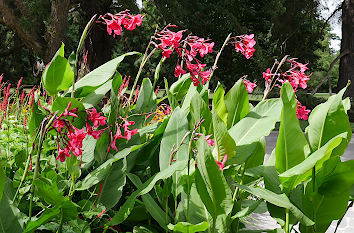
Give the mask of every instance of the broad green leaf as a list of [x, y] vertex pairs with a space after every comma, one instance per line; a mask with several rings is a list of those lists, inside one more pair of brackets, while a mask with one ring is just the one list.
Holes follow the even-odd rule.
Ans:
[[[145, 207], [152, 217], [159, 223], [162, 228], [167, 229], [167, 227], [166, 227], [171, 220], [169, 216], [167, 216], [167, 223], [166, 220], [166, 216], [165, 212], [161, 208], [155, 201], [151, 196], [151, 195], [147, 193], [141, 196], [144, 203]], [[138, 176], [135, 175], [131, 173], [126, 174], [129, 178], [137, 188], [141, 186], [143, 184], [142, 183]]]
[[188, 122], [182, 110], [178, 106], [173, 112], [167, 125], [161, 142], [159, 158], [159, 165], [161, 171], [169, 167], [171, 158], [171, 152], [181, 146], [180, 147], [175, 155], [173, 159], [177, 161], [185, 161], [187, 164], [188, 156], [188, 145], [184, 144], [187, 143], [190, 137], [186, 137], [184, 143], [180, 146], [180, 145], [188, 131]]
[[48, 209], [47, 209], [41, 214], [40, 218], [35, 221], [32, 221], [28, 223], [24, 232], [24, 233], [28, 233], [33, 232], [42, 225], [46, 223], [52, 219], [60, 215], [60, 210], [62, 206], [62, 204], [58, 205], [55, 206], [55, 207]]
[[237, 146], [245, 145], [250, 144], [256, 141], [259, 141], [261, 137], [267, 136], [275, 127], [275, 123], [279, 121], [281, 113], [282, 103], [280, 99], [271, 99], [262, 101], [244, 118], [230, 129], [229, 128], [229, 133], [231, 137], [235, 140]]
[[44, 87], [48, 94], [52, 96], [56, 96], [58, 92], [67, 90], [71, 87], [74, 77], [74, 73], [71, 68], [70, 64], [64, 56], [64, 46], [63, 42], [60, 48], [54, 56], [48, 66], [44, 71], [42, 77], [42, 83]]
[[71, 117], [69, 118], [74, 120], [73, 123], [75, 127], [80, 128], [84, 127], [86, 122], [85, 120], [87, 115], [85, 109], [84, 105], [78, 100], [74, 98], [62, 97], [58, 97], [53, 101], [52, 110], [54, 112], [58, 111], [58, 113], [59, 115], [64, 112], [70, 102], [71, 104], [70, 110], [75, 109], [73, 108], [78, 108], [78, 114], [77, 112], [78, 117], [77, 118], [73, 118]]
[[217, 111], [216, 112], [223, 122], [227, 125], [227, 120], [228, 114], [224, 98], [225, 91], [221, 84], [219, 82], [213, 96], [213, 111]]
[[0, 201], [1, 201], [3, 194], [5, 186], [5, 173], [3, 169], [3, 162], [0, 161]]
[[134, 226], [133, 231], [133, 233], [156, 233], [155, 231], [151, 231], [151, 230], [143, 226]]
[[[115, 74], [116, 70], [119, 65], [124, 59], [127, 56], [138, 54], [141, 54], [137, 52], [130, 52], [125, 54], [124, 54], [102, 65], [89, 73], [75, 83], [75, 97], [84, 97], [88, 95], [93, 91], [103, 84], [107, 82]], [[71, 89], [70, 89], [68, 93], [71, 93]]]
[[266, 189], [264, 189], [260, 187], [250, 187], [242, 185], [236, 183], [235, 185], [245, 191], [249, 193], [264, 199], [265, 200], [270, 203], [283, 208], [289, 209], [298, 220], [303, 224], [307, 226], [311, 226], [315, 223], [309, 218], [299, 209], [293, 204], [290, 201], [288, 197], [284, 194], [277, 194], [273, 192]]
[[214, 108], [212, 113], [214, 136], [216, 145], [215, 149], [216, 149], [218, 155], [217, 158], [219, 159], [227, 153], [228, 159], [230, 159], [235, 156], [236, 152], [236, 146], [235, 142], [231, 136], [229, 134], [227, 130], [225, 122], [220, 118], [218, 114], [216, 109]]
[[97, 14], [95, 14], [86, 25], [81, 35], [80, 40], [78, 44], [77, 51], [76, 49], [76, 54], [79, 55], [80, 53], [85, 40], [91, 28], [95, 23], [96, 22], [96, 18]]
[[28, 127], [29, 131], [32, 135], [35, 135], [35, 133], [34, 133], [38, 128], [43, 120], [45, 116], [39, 109], [38, 107], [38, 103], [36, 102], [34, 102], [32, 107], [31, 110], [31, 114], [29, 123]]
[[340, 145], [341, 141], [346, 138], [347, 133], [342, 133], [331, 140], [324, 145], [309, 156], [303, 161], [297, 165], [280, 174], [279, 178], [282, 183], [283, 187], [287, 190], [292, 190], [298, 184], [306, 179], [311, 176], [311, 170], [315, 165], [317, 172], [322, 166], [323, 162], [331, 156], [332, 152], [336, 147]]
[[75, 186], [76, 186], [76, 190], [85, 190], [97, 184], [105, 178], [109, 171], [113, 163], [128, 156], [130, 153], [140, 148], [143, 144], [141, 145], [128, 147], [118, 152], [111, 158], [106, 161], [97, 168], [88, 174], [84, 179], [84, 180], [78, 182]]
[[112, 83], [110, 95], [110, 103], [111, 101], [110, 109], [110, 113], [108, 119], [109, 124], [114, 125], [116, 121], [118, 112], [118, 93], [121, 86], [123, 82], [122, 75], [118, 72], [117, 71], [112, 81]]
[[306, 156], [305, 147], [308, 146], [304, 135], [300, 127], [300, 125], [296, 115], [297, 100], [295, 98], [295, 93], [290, 83], [286, 81], [283, 85], [281, 89], [281, 98], [283, 103], [283, 107], [281, 115], [281, 121], [280, 125], [279, 134], [276, 146], [276, 161], [275, 166], [278, 172], [282, 173], [295, 166], [302, 162]]
[[10, 199], [12, 197], [8, 197], [5, 193], [0, 201], [0, 233], [16, 233], [23, 232], [23, 221], [21, 221], [20, 216], [20, 211], [15, 207]]
[[[213, 218], [215, 220], [220, 217], [223, 218], [227, 216], [231, 211], [233, 207], [233, 204], [231, 191], [227, 183], [225, 178], [216, 163], [211, 153], [205, 140], [202, 139], [197, 142], [198, 153], [196, 157], [197, 157], [197, 168], [195, 174], [196, 187], [199, 195], [204, 204], [206, 208]], [[223, 225], [227, 224], [224, 221], [222, 224]]]
[[43, 177], [37, 178], [39, 179], [34, 180], [33, 184], [34, 184], [36, 189], [35, 190], [36, 195], [37, 195], [48, 204], [53, 205], [53, 206], [58, 205], [64, 202], [65, 198], [64, 197], [59, 191], [57, 184], [55, 180], [51, 180], [47, 178]]
[[227, 128], [229, 129], [233, 126], [243, 118], [249, 113], [249, 106], [248, 93], [242, 79], [239, 79], [226, 95], [225, 98], [225, 102], [228, 114], [227, 121]]
[[316, 182], [315, 193], [312, 184], [314, 183], [309, 182], [306, 188], [305, 197], [303, 201], [303, 205], [304, 209], [309, 215], [313, 215], [313, 219], [315, 223], [314, 227], [308, 228], [300, 225], [301, 232], [325, 232], [333, 220], [341, 219], [345, 212], [346, 212], [349, 199], [350, 188], [354, 182], [354, 176], [352, 175], [354, 168], [354, 161], [341, 162], [339, 157], [335, 156], [325, 162], [322, 169], [316, 176]]
[[257, 150], [261, 148], [260, 140], [264, 137], [270, 134], [270, 132], [274, 129], [275, 125], [280, 119], [282, 104], [280, 99], [270, 99], [262, 101], [245, 117], [241, 120], [229, 130], [229, 134], [234, 140], [236, 144], [236, 152], [237, 156], [234, 158], [241, 163], [245, 161]]
[[185, 222], [178, 222], [176, 225], [170, 224], [168, 226], [169, 229], [175, 231], [173, 232], [190, 233], [201, 232], [206, 230], [209, 228], [209, 224], [206, 222], [202, 222], [198, 224], [193, 224]]
[[178, 171], [179, 171], [183, 170], [186, 166], [187, 165], [185, 161], [177, 161], [170, 166], [156, 174], [147, 181], [134, 192], [130, 195], [128, 199], [120, 208], [118, 212], [114, 215], [112, 219], [109, 223], [110, 226], [117, 225], [124, 221], [129, 215], [134, 207], [135, 201], [136, 198], [149, 192], [159, 180], [165, 179], [170, 177]]
[[102, 203], [105, 207], [109, 209], [114, 207], [118, 202], [120, 199], [122, 195], [123, 188], [126, 183], [126, 177], [125, 173], [126, 169], [126, 161], [125, 159], [121, 159], [112, 165], [105, 179], [102, 184], [102, 189], [101, 194], [98, 198], [98, 202]]
[[105, 132], [101, 134], [100, 138], [97, 140], [96, 145], [94, 151], [94, 157], [96, 161], [100, 164], [102, 164], [106, 157], [108, 153], [108, 151], [110, 144], [110, 136], [107, 130]]
[[142, 113], [149, 112], [155, 109], [156, 107], [156, 97], [152, 88], [152, 86], [151, 82], [148, 78], [144, 78], [142, 84], [141, 89], [140, 87], [139, 93], [136, 104], [135, 111], [137, 113]]
[[176, 97], [172, 94], [168, 86], [168, 82], [166, 78], [164, 78], [165, 86], [166, 93], [168, 98], [169, 104], [171, 107], [173, 111], [178, 105], [178, 102]]
[[190, 129], [193, 129], [196, 123], [197, 124], [202, 118], [203, 120], [201, 126], [205, 128], [206, 134], [211, 134], [212, 132], [212, 116], [211, 112], [209, 108], [209, 103], [204, 101], [201, 96], [200, 94], [196, 93], [191, 101], [190, 112], [191, 118], [192, 118], [189, 122], [190, 126], [189, 124]]
[[86, 136], [84, 140], [83, 139], [83, 144], [82, 151], [83, 149], [82, 156], [82, 162], [81, 169], [87, 170], [93, 163], [94, 161], [94, 152], [97, 140], [95, 139], [91, 136]]
[[190, 111], [190, 104], [192, 100], [193, 99], [195, 94], [198, 93], [197, 90], [197, 88], [191, 83], [187, 92], [183, 100], [182, 106], [181, 108], [185, 114], [186, 115], [188, 115]]
[[90, 94], [83, 98], [82, 102], [85, 109], [88, 109], [93, 107], [99, 103], [111, 88], [112, 86], [112, 80], [110, 80], [95, 90]]
[[259, 205], [263, 202], [263, 199], [261, 199], [259, 200], [253, 201], [251, 205], [249, 205], [236, 213], [233, 217], [232, 215], [232, 219], [241, 218], [245, 217], [249, 215], [254, 212]]
[[346, 88], [343, 88], [339, 93], [335, 95], [330, 97], [326, 102], [319, 105], [313, 110], [309, 117], [309, 125], [306, 129], [306, 135], [308, 139], [311, 151], [317, 150], [324, 145], [335, 136], [344, 132], [349, 133], [346, 139], [342, 141], [341, 145], [334, 151], [334, 155], [342, 155], [350, 141], [352, 133], [348, 117], [344, 108], [342, 98]]
[[191, 84], [190, 73], [189, 73], [182, 75], [177, 81], [172, 84], [169, 90], [170, 90], [171, 94], [173, 94], [177, 101], [181, 101], [185, 96], [186, 95]]

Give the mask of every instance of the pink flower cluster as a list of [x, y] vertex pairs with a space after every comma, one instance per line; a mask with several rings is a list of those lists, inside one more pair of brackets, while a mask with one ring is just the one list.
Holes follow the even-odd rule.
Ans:
[[255, 50], [254, 45], [255, 47], [256, 42], [254, 39], [254, 34], [249, 34], [251, 35], [244, 34], [244, 35], [233, 37], [234, 41], [230, 43], [234, 44], [236, 52], [240, 52], [248, 59], [252, 57]]
[[227, 155], [225, 155], [222, 161], [223, 162], [215, 161], [217, 164], [220, 170], [223, 171], [224, 168], [227, 160]]
[[[291, 84], [295, 92], [297, 92], [299, 87], [303, 89], [307, 89], [307, 83], [310, 79], [311, 74], [307, 76], [305, 73], [308, 69], [307, 64], [302, 64], [304, 63], [297, 62], [295, 58], [285, 60], [287, 61], [285, 63], [291, 67], [283, 73], [272, 73], [272, 69], [267, 68], [266, 72], [263, 72], [263, 77], [265, 81], [266, 90], [270, 91], [272, 87], [276, 85], [280, 87], [277, 83], [278, 81], [281, 85], [287, 81]], [[306, 109], [306, 106], [300, 105], [302, 104], [298, 101], [296, 112], [298, 119], [308, 120], [308, 115], [311, 110]]]
[[242, 80], [246, 87], [248, 93], [252, 93], [254, 89], [257, 85], [256, 82], [253, 83], [245, 78], [248, 76], [244, 76], [243, 78], [242, 76]]
[[195, 86], [199, 86], [200, 82], [204, 85], [209, 79], [211, 73], [210, 69], [204, 70], [206, 65], [196, 58], [198, 54], [203, 58], [207, 54], [213, 52], [214, 43], [199, 37], [190, 35], [183, 39], [183, 34], [186, 30], [183, 30], [176, 32], [171, 31], [169, 28], [177, 26], [173, 25], [169, 25], [160, 32], [155, 34], [153, 37], [156, 41], [159, 41], [159, 45], [154, 42], [155, 47], [162, 50], [162, 55], [168, 59], [175, 50], [179, 59], [185, 62], [185, 71], [182, 67], [179, 60], [177, 63], [174, 74], [176, 78], [181, 75], [186, 73], [186, 69], [191, 75], [191, 79]]
[[308, 120], [308, 114], [312, 111], [307, 109], [306, 110], [306, 106], [304, 106], [298, 101], [297, 100], [297, 105], [296, 114], [298, 118], [298, 119], [307, 120]]
[[107, 13], [104, 15], [99, 17], [98, 22], [100, 22], [106, 25], [108, 34], [112, 35], [113, 32], [113, 38], [117, 35], [121, 35], [122, 29], [122, 25], [126, 30], [130, 30], [130, 31], [134, 30], [137, 26], [141, 26], [142, 22], [143, 16], [139, 14], [137, 15], [131, 15], [128, 10], [126, 10], [115, 14]]
[[[129, 121], [125, 118], [120, 117], [122, 118], [120, 119], [124, 122], [121, 124], [116, 123], [117, 129], [116, 133], [113, 138], [111, 134], [112, 140], [110, 145], [110, 149], [111, 148], [117, 151], [119, 151], [118, 150], [116, 146], [116, 140], [122, 138], [127, 140], [128, 141], [130, 140], [133, 135], [137, 134], [137, 129], [132, 129], [134, 130], [129, 129], [129, 126], [131, 126], [135, 124], [135, 122], [133, 121]], [[124, 135], [122, 134], [121, 129], [122, 127], [124, 131]]]
[[[86, 129], [85, 133], [85, 128], [79, 129], [75, 127], [72, 123], [74, 119], [78, 117], [77, 112], [78, 112], [78, 108], [71, 109], [71, 103], [70, 101], [67, 107], [54, 121], [52, 125], [54, 130], [56, 130], [57, 134], [57, 141], [58, 155], [56, 159], [64, 162], [67, 157], [71, 157], [71, 155], [80, 156], [82, 155], [82, 151], [83, 141], [87, 134], [98, 140], [101, 135], [108, 127], [98, 130], [93, 130], [97, 127], [106, 125], [106, 118], [96, 111], [96, 109], [87, 110]], [[70, 122], [69, 117], [73, 117]], [[94, 125], [92, 126], [90, 125], [90, 121]], [[45, 109], [50, 112], [49, 110], [42, 106]]]

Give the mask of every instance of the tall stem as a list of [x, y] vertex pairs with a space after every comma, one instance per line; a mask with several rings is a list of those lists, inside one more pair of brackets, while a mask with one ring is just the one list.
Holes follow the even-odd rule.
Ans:
[[215, 59], [214, 65], [213, 65], [211, 73], [209, 77], [209, 81], [213, 75], [215, 70], [216, 70], [218, 61], [223, 50], [229, 41], [231, 37], [232, 34], [230, 33], [225, 40]]
[[290, 233], [290, 213], [289, 209], [286, 209], [285, 224], [285, 233]]

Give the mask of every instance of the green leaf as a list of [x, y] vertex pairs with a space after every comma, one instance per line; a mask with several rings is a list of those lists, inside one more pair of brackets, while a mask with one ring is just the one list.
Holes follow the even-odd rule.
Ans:
[[[145, 207], [150, 214], [159, 224], [162, 228], [167, 229], [167, 224], [172, 221], [171, 220], [169, 216], [167, 216], [167, 223], [166, 220], [166, 214], [150, 195], [149, 193], [142, 195], [142, 199], [144, 203]], [[131, 173], [126, 174], [129, 178], [137, 188], [141, 186], [143, 184], [142, 183], [138, 176], [135, 175]]]
[[177, 161], [167, 168], [163, 170], [156, 174], [147, 181], [137, 190], [131, 194], [128, 199], [121, 207], [118, 212], [117, 212], [109, 223], [110, 226], [117, 225], [124, 221], [129, 215], [131, 212], [133, 208], [135, 203], [135, 199], [139, 196], [143, 195], [149, 192], [159, 180], [165, 179], [170, 177], [178, 171], [179, 171], [183, 170], [186, 166], [187, 165], [185, 161]]
[[126, 183], [126, 177], [125, 173], [126, 169], [126, 161], [125, 159], [121, 159], [112, 165], [104, 181], [103, 181], [101, 194], [98, 198], [98, 202], [102, 203], [105, 207], [109, 209], [113, 207], [117, 204], [120, 199], [122, 195], [123, 188]]
[[71, 87], [74, 77], [74, 73], [71, 68], [70, 64], [64, 56], [64, 45], [63, 42], [60, 48], [54, 56], [48, 66], [44, 71], [42, 77], [42, 83], [48, 94], [52, 96], [56, 96], [58, 92], [67, 90]]
[[334, 155], [342, 155], [350, 141], [352, 133], [348, 117], [344, 108], [342, 98], [346, 88], [343, 88], [339, 93], [335, 95], [330, 97], [326, 102], [319, 105], [313, 110], [309, 117], [309, 125], [306, 129], [306, 135], [308, 139], [311, 151], [315, 151], [324, 145], [335, 136], [344, 132], [348, 133], [346, 140], [343, 140], [341, 145], [334, 151]]
[[4, 194], [1, 200], [0, 201], [0, 233], [16, 233], [23, 232], [23, 221], [21, 221], [20, 216], [20, 211], [14, 206], [12, 202], [8, 196]]
[[[170, 157], [172, 150], [177, 149], [188, 131], [188, 122], [182, 110], [178, 106], [173, 112], [167, 125], [161, 142], [159, 158], [159, 165], [161, 171], [169, 167], [170, 165]], [[173, 158], [177, 161], [188, 161], [188, 145], [182, 144]], [[189, 137], [188, 136], [184, 142], [188, 142]]]
[[282, 183], [283, 187], [287, 190], [292, 190], [296, 185], [305, 180], [311, 176], [311, 169], [316, 165], [316, 172], [322, 167], [323, 162], [327, 160], [331, 156], [332, 152], [336, 147], [340, 145], [341, 141], [346, 138], [347, 133], [342, 133], [331, 140], [324, 145], [309, 156], [303, 161], [297, 165], [280, 174], [279, 178]]
[[37, 195], [41, 198], [48, 204], [53, 205], [53, 206], [61, 204], [65, 199], [63, 195], [59, 192], [57, 184], [55, 180], [51, 180], [47, 178], [43, 177], [41, 177], [33, 181], [33, 183], [36, 187], [35, 191], [36, 195]]
[[190, 104], [192, 100], [193, 99], [195, 94], [198, 93], [197, 90], [197, 88], [191, 83], [187, 92], [183, 100], [183, 103], [181, 108], [187, 116], [190, 111]]
[[62, 206], [62, 204], [61, 204], [49, 209], [46, 209], [42, 214], [40, 218], [35, 221], [32, 221], [28, 223], [24, 232], [24, 233], [28, 233], [33, 232], [42, 225], [46, 223], [52, 219], [60, 215], [60, 210]]
[[290, 83], [288, 82], [283, 84], [281, 91], [281, 98], [283, 103], [283, 107], [281, 115], [281, 121], [280, 125], [279, 134], [276, 146], [276, 161], [275, 166], [278, 172], [280, 173], [284, 172], [302, 162], [305, 158], [306, 154], [305, 149], [308, 145], [305, 137], [300, 127], [300, 125], [296, 115], [297, 102], [295, 98], [295, 93]]
[[[116, 70], [119, 65], [124, 59], [127, 56], [138, 54], [141, 54], [137, 52], [130, 52], [125, 54], [124, 54], [102, 65], [89, 73], [75, 83], [75, 97], [84, 97], [88, 95], [93, 91], [103, 84], [107, 82], [115, 74]], [[71, 89], [70, 89], [67, 94], [71, 93]]]
[[80, 128], [84, 127], [86, 122], [85, 120], [87, 115], [86, 114], [85, 108], [82, 103], [78, 100], [74, 98], [62, 97], [58, 97], [53, 101], [52, 110], [54, 112], [58, 111], [58, 113], [59, 115], [64, 112], [70, 102], [71, 102], [71, 105], [70, 110], [75, 109], [73, 108], [78, 108], [78, 114], [77, 112], [78, 117], [76, 118], [69, 117], [75, 121], [73, 123], [75, 127]]
[[218, 115], [227, 126], [227, 120], [228, 114], [224, 98], [225, 91], [223, 87], [219, 82], [213, 96], [213, 109]]
[[204, 139], [198, 140], [197, 145], [198, 153], [196, 157], [197, 159], [197, 167], [195, 175], [196, 186], [198, 193], [206, 208], [213, 218], [215, 222], [215, 220], [220, 217], [222, 218], [230, 213], [233, 207], [233, 204], [231, 191], [227, 183], [225, 178], [216, 163], [211, 153], [205, 140]]
[[178, 105], [178, 102], [176, 98], [171, 92], [169, 89], [168, 84], [168, 82], [166, 78], [164, 78], [165, 86], [166, 93], [169, 101], [169, 103], [173, 111]]
[[5, 186], [5, 173], [3, 169], [3, 164], [0, 160], [0, 201], [1, 201], [3, 194]]
[[104, 161], [108, 153], [107, 154], [110, 144], [110, 136], [107, 130], [105, 132], [101, 134], [100, 138], [97, 140], [96, 145], [94, 152], [94, 157], [96, 161], [100, 164]]
[[109, 124], [114, 125], [116, 121], [118, 112], [118, 95], [119, 89], [123, 83], [122, 76], [118, 71], [113, 79], [111, 88], [110, 97], [111, 102], [110, 109], [111, 110], [109, 115], [108, 120]]
[[276, 122], [280, 121], [280, 116], [282, 104], [280, 99], [270, 99], [262, 101], [245, 117], [241, 120], [229, 130], [229, 134], [234, 140], [236, 144], [236, 152], [237, 156], [235, 157], [238, 161], [242, 162], [248, 159], [260, 145], [259, 144], [260, 140], [264, 137], [270, 134], [270, 132], [274, 129]]
[[34, 135], [36, 134], [34, 133], [38, 128], [43, 120], [45, 116], [44, 115], [39, 109], [38, 107], [38, 103], [36, 102], [34, 102], [31, 110], [31, 115], [29, 123], [29, 132]]
[[82, 102], [85, 109], [88, 109], [93, 107], [99, 103], [111, 88], [112, 86], [112, 80], [109, 80], [104, 84], [99, 87], [91, 93], [84, 98], [83, 98]]
[[277, 194], [266, 189], [264, 189], [260, 187], [250, 187], [242, 185], [236, 183], [235, 185], [245, 191], [261, 198], [262, 198], [270, 203], [283, 208], [289, 209], [298, 220], [303, 224], [307, 226], [311, 226], [315, 223], [310, 219], [299, 209], [293, 204], [290, 201], [288, 197], [284, 194]]
[[212, 133], [212, 116], [211, 112], [209, 108], [209, 103], [204, 101], [201, 96], [200, 94], [196, 93], [191, 101], [190, 111], [191, 117], [192, 119], [188, 122], [190, 123], [189, 128], [193, 129], [195, 124], [196, 124], [202, 119], [204, 120], [201, 125], [205, 130], [207, 135]]
[[182, 75], [177, 81], [172, 84], [169, 90], [176, 99], [177, 101], [181, 101], [185, 96], [186, 95], [191, 84], [190, 73], [189, 73]]
[[354, 161], [341, 162], [339, 157], [335, 156], [326, 161], [320, 171], [316, 176], [316, 185], [314, 190], [311, 182], [310, 181], [306, 187], [305, 196], [303, 203], [304, 210], [309, 214], [313, 215], [313, 219], [315, 223], [314, 227], [308, 228], [300, 225], [301, 232], [325, 232], [333, 221], [342, 218], [346, 211], [349, 199], [350, 189], [354, 182], [354, 176], [352, 175], [354, 168]]
[[225, 122], [220, 118], [218, 114], [216, 109], [214, 108], [212, 114], [214, 135], [218, 157], [219, 159], [226, 154], [228, 155], [228, 159], [230, 159], [235, 156], [236, 152], [236, 146], [235, 142], [231, 136], [229, 134], [227, 130]]
[[228, 130], [243, 118], [249, 113], [249, 106], [248, 93], [242, 79], [239, 79], [226, 95], [225, 98], [225, 102], [228, 114], [227, 125]]
[[148, 78], [144, 78], [139, 93], [136, 104], [135, 111], [137, 113], [144, 113], [147, 111], [149, 112], [155, 109], [156, 107], [156, 97], [152, 88], [152, 86], [151, 82]]
[[193, 224], [185, 222], [178, 222], [176, 225], [170, 224], [168, 226], [169, 229], [175, 231], [173, 232], [189, 233], [202, 232], [208, 229], [209, 228], [209, 224], [206, 222], [202, 222], [198, 224]]
[[110, 170], [110, 168], [114, 162], [115, 162], [126, 157], [127, 156], [132, 152], [138, 149], [145, 144], [141, 144], [143, 145], [133, 146], [129, 147], [122, 150], [118, 152], [111, 158], [106, 161], [97, 168], [88, 174], [84, 179], [84, 180], [78, 182], [75, 186], [76, 186], [76, 190], [85, 190], [97, 184], [104, 179]]

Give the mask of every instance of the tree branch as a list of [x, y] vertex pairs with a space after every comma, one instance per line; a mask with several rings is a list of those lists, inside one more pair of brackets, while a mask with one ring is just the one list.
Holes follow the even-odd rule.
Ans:
[[327, 25], [329, 21], [338, 11], [342, 9], [342, 4], [340, 4], [332, 13], [326, 20], [323, 25], [321, 29], [320, 35], [322, 35], [323, 31]]
[[0, 0], [0, 12], [2, 16], [2, 17], [1, 21], [8, 27], [15, 31], [15, 32], [23, 41], [25, 45], [39, 55], [42, 55], [44, 50], [43, 46], [40, 40], [32, 33], [22, 28], [19, 23], [18, 17], [16, 17], [14, 12], [5, 1], [6, 0]]
[[[334, 59], [331, 63], [328, 71], [326, 75], [322, 80], [315, 88], [311, 93], [313, 96], [316, 93], [320, 86], [321, 87], [325, 81], [330, 80], [329, 78], [330, 74], [330, 73], [332, 70], [337, 61], [343, 57], [344, 56], [349, 54], [350, 52], [347, 50], [343, 52]], [[331, 89], [330, 87], [330, 91], [331, 93]], [[331, 88], [331, 85], [330, 86]]]

